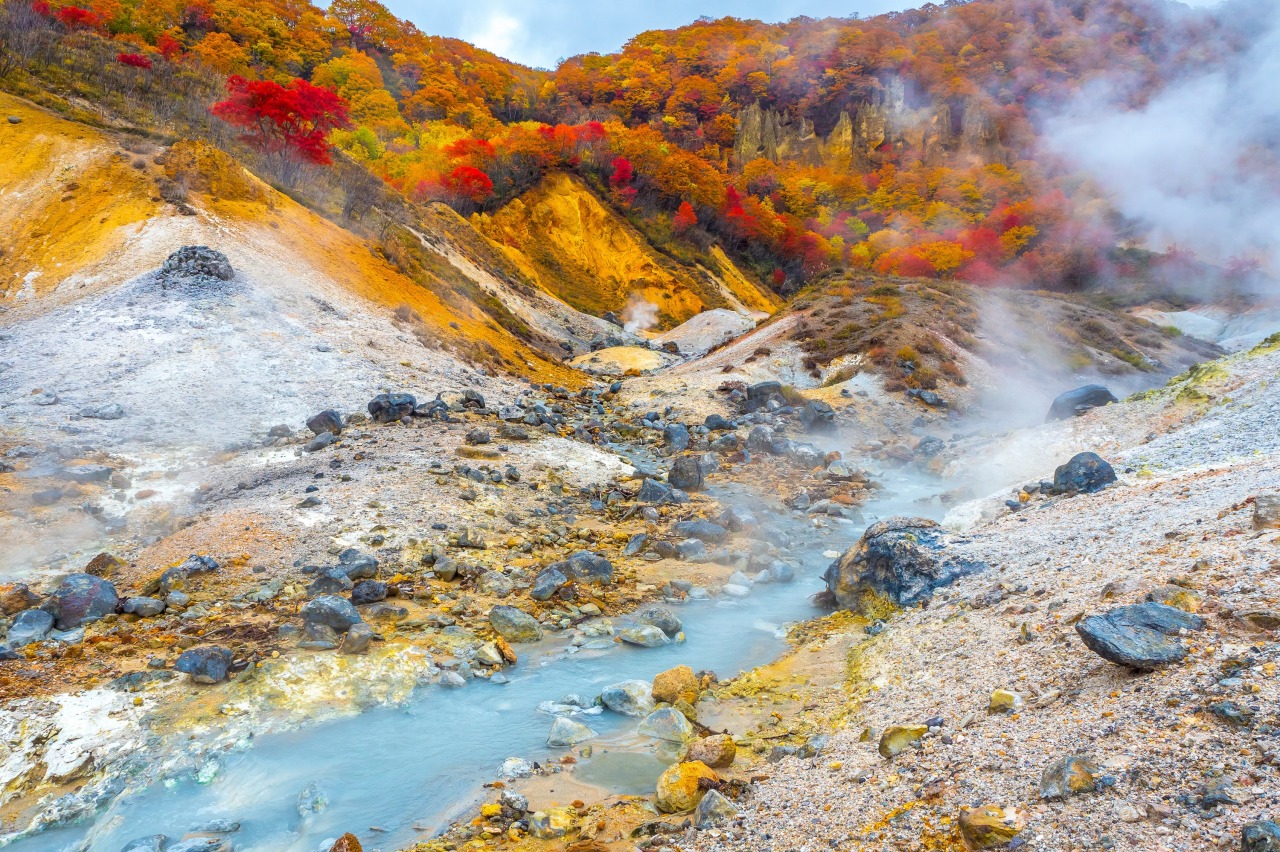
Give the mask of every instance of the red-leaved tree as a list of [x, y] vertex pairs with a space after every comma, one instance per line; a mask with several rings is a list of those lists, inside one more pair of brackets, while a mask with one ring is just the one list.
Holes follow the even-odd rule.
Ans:
[[55, 16], [58, 21], [70, 29], [97, 29], [102, 23], [101, 17], [94, 11], [74, 6], [66, 6], [57, 10]]
[[448, 189], [461, 199], [468, 201], [478, 206], [492, 196], [493, 190], [493, 182], [485, 172], [473, 166], [459, 166], [450, 173], [445, 182]]
[[303, 79], [294, 79], [288, 87], [266, 80], [247, 80], [239, 76], [231, 76], [227, 83], [228, 98], [213, 105], [211, 112], [220, 119], [242, 130], [242, 140], [263, 154], [277, 178], [287, 186], [295, 183], [304, 164], [327, 165], [332, 163], [327, 137], [329, 131], [350, 126], [347, 102], [332, 89], [313, 85]]
[[684, 201], [680, 205], [673, 217], [673, 228], [677, 234], [684, 234], [697, 225], [698, 220], [694, 209], [688, 201]]
[[152, 60], [145, 55], [134, 53], [118, 53], [117, 60], [120, 64], [141, 69], [149, 69], [153, 67]]

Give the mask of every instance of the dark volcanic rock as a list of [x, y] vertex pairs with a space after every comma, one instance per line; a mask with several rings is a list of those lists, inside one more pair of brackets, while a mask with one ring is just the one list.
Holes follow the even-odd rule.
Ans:
[[981, 562], [953, 557], [945, 552], [950, 538], [935, 522], [921, 518], [895, 517], [875, 524], [868, 528], [859, 542], [831, 564], [825, 575], [826, 586], [839, 606], [872, 615], [886, 602], [906, 607], [931, 596], [936, 589], [951, 584], [961, 577], [984, 570], [987, 566]]
[[577, 551], [564, 561], [555, 563], [547, 567], [559, 570], [568, 577], [581, 582], [594, 585], [606, 585], [613, 582], [613, 567], [610, 561], [601, 555], [591, 551]]
[[377, 558], [369, 554], [363, 553], [355, 548], [348, 548], [339, 553], [339, 566], [351, 580], [370, 579], [376, 577], [379, 564]]
[[331, 408], [320, 412], [307, 420], [306, 425], [314, 435], [319, 435], [327, 431], [336, 436], [342, 433], [342, 422], [340, 414]]
[[688, 503], [689, 497], [681, 490], [661, 481], [646, 478], [643, 482], [636, 498], [639, 502], [655, 504], [672, 503]]
[[86, 622], [95, 621], [115, 611], [120, 602], [114, 585], [108, 581], [88, 574], [72, 574], [62, 581], [42, 608], [54, 617], [57, 630], [73, 630]]
[[332, 595], [326, 595], [307, 602], [300, 610], [305, 623], [323, 625], [340, 633], [347, 631], [352, 625], [362, 622], [361, 616], [349, 600]]
[[673, 461], [668, 478], [669, 484], [674, 488], [686, 491], [696, 491], [701, 489], [703, 485], [703, 471], [698, 456], [686, 455], [677, 458]]
[[530, 590], [530, 597], [535, 600], [544, 601], [548, 600], [568, 582], [568, 578], [565, 573], [554, 567], [548, 567], [539, 572], [536, 576]]
[[710, 543], [720, 543], [728, 537], [728, 530], [718, 524], [703, 520], [691, 520], [676, 523], [673, 528], [673, 533], [686, 538], [695, 538]]
[[1053, 401], [1045, 422], [1071, 418], [1084, 413], [1092, 408], [1118, 402], [1118, 400], [1104, 385], [1091, 384], [1062, 394]]
[[172, 253], [165, 261], [162, 268], [162, 276], [167, 279], [178, 277], [190, 279], [215, 279], [225, 281], [231, 280], [234, 276], [234, 271], [227, 257], [222, 253], [204, 246], [185, 246]]
[[206, 646], [188, 649], [181, 654], [175, 664], [175, 670], [188, 674], [196, 683], [211, 684], [227, 679], [232, 661], [232, 654], [230, 650], [219, 646]]
[[358, 606], [382, 601], [387, 598], [388, 588], [385, 582], [367, 579], [357, 582], [351, 592], [351, 600], [353, 604]]
[[1271, 820], [1252, 822], [1243, 828], [1240, 848], [1241, 852], [1280, 852], [1280, 825]]
[[682, 630], [682, 622], [671, 610], [664, 606], [652, 604], [642, 608], [635, 613], [634, 617], [637, 622], [654, 626], [660, 629], [668, 636], [673, 637]]
[[802, 425], [806, 432], [818, 434], [831, 433], [835, 428], [835, 412], [831, 405], [821, 400], [811, 400], [800, 409], [799, 416]]
[[1102, 615], [1090, 616], [1077, 623], [1076, 630], [1088, 648], [1109, 661], [1132, 669], [1148, 671], [1184, 658], [1188, 651], [1176, 638], [1181, 630], [1202, 630], [1205, 621], [1200, 617], [1163, 604], [1148, 602], [1114, 609]]
[[15, 648], [21, 648], [32, 643], [42, 641], [47, 638], [54, 625], [54, 618], [50, 613], [39, 609], [29, 609], [17, 614], [7, 633], [6, 640], [9, 645]]
[[417, 402], [413, 395], [404, 393], [384, 393], [377, 396], [367, 404], [367, 409], [371, 418], [378, 423], [390, 423], [404, 418], [413, 414]]
[[1076, 455], [1071, 460], [1057, 468], [1054, 475], [1054, 492], [1063, 494], [1094, 493], [1115, 482], [1117, 478], [1111, 465], [1093, 452], [1085, 452]]
[[707, 429], [714, 431], [723, 431], [732, 430], [735, 428], [732, 422], [719, 414], [712, 414], [707, 416], [704, 423]]
[[681, 453], [688, 449], [691, 440], [688, 428], [682, 424], [669, 424], [664, 429], [664, 439], [667, 446], [675, 453]]

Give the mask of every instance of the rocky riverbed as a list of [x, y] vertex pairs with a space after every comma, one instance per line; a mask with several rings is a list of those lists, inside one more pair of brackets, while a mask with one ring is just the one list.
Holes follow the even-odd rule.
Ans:
[[[205, 422], [197, 450], [134, 419], [141, 384], [119, 403], [79, 409], [56, 431], [34, 427], [66, 406], [41, 396], [0, 439], [0, 499], [16, 544], [48, 558], [9, 554], [13, 581], [0, 586], [1, 819], [14, 849], [349, 849], [421, 843], [417, 848], [609, 849], [994, 848], [1186, 850], [1265, 842], [1275, 806], [1277, 570], [1277, 343], [1271, 339], [1253, 350], [1193, 370], [1160, 389], [1031, 430], [972, 429], [940, 399], [891, 400], [865, 376], [834, 393], [804, 395], [776, 381], [690, 380], [690, 371], [562, 387], [459, 372], [444, 390], [399, 370], [391, 387], [362, 387], [347, 373], [329, 401], [270, 423], [255, 411], [259, 432], [210, 449]], [[413, 799], [414, 816], [328, 806], [343, 784], [317, 785], [300, 773], [325, 773], [325, 743], [369, 741], [385, 771], [413, 776], [378, 737], [418, 737], [412, 721], [435, 701], [464, 726], [468, 712], [492, 713], [493, 735]], [[221, 287], [236, 277], [215, 251], [189, 250], [139, 287]], [[204, 805], [256, 771], [281, 772], [293, 747], [302, 756], [271, 808]], [[495, 689], [542, 669], [579, 678], [576, 690], [546, 691], [516, 724]], [[207, 820], [175, 820], [173, 802], [187, 802]], [[808, 595], [833, 613], [817, 619]]]

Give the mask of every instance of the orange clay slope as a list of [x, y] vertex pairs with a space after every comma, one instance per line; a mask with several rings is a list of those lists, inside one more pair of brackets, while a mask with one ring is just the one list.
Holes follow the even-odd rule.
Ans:
[[[101, 131], [57, 116], [23, 100], [0, 94], [0, 114], [18, 116], [20, 123], [0, 122], [0, 305], [23, 316], [120, 283], [160, 266], [170, 253], [183, 245], [204, 244], [223, 251], [235, 267], [252, 275], [263, 264], [317, 280], [317, 293], [334, 286], [367, 302], [369, 311], [396, 313], [407, 333], [479, 366], [572, 386], [580, 386], [584, 377], [505, 330], [494, 316], [472, 300], [473, 287], [445, 262], [425, 256], [399, 256], [400, 264], [391, 263], [381, 247], [314, 213], [256, 178], [225, 153], [199, 142], [181, 141], [167, 148]], [[187, 186], [187, 202], [197, 215], [184, 215], [161, 198], [161, 186], [176, 181]]]
[[509, 257], [525, 275], [550, 294], [582, 312], [598, 316], [609, 310], [621, 313], [634, 293], [658, 306], [660, 327], [674, 326], [709, 308], [727, 308], [770, 315], [783, 305], [778, 296], [752, 281], [717, 248], [700, 263], [681, 264], [655, 250], [640, 232], [596, 196], [580, 178], [563, 173], [551, 173], [529, 191], [492, 214], [472, 216], [474, 226]]

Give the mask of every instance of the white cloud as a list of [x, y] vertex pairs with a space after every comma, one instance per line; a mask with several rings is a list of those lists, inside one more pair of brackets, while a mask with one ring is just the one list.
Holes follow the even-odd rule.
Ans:
[[524, 24], [517, 18], [502, 10], [496, 10], [486, 15], [477, 30], [463, 32], [462, 38], [482, 48], [504, 57], [511, 56], [515, 47], [523, 40]]

